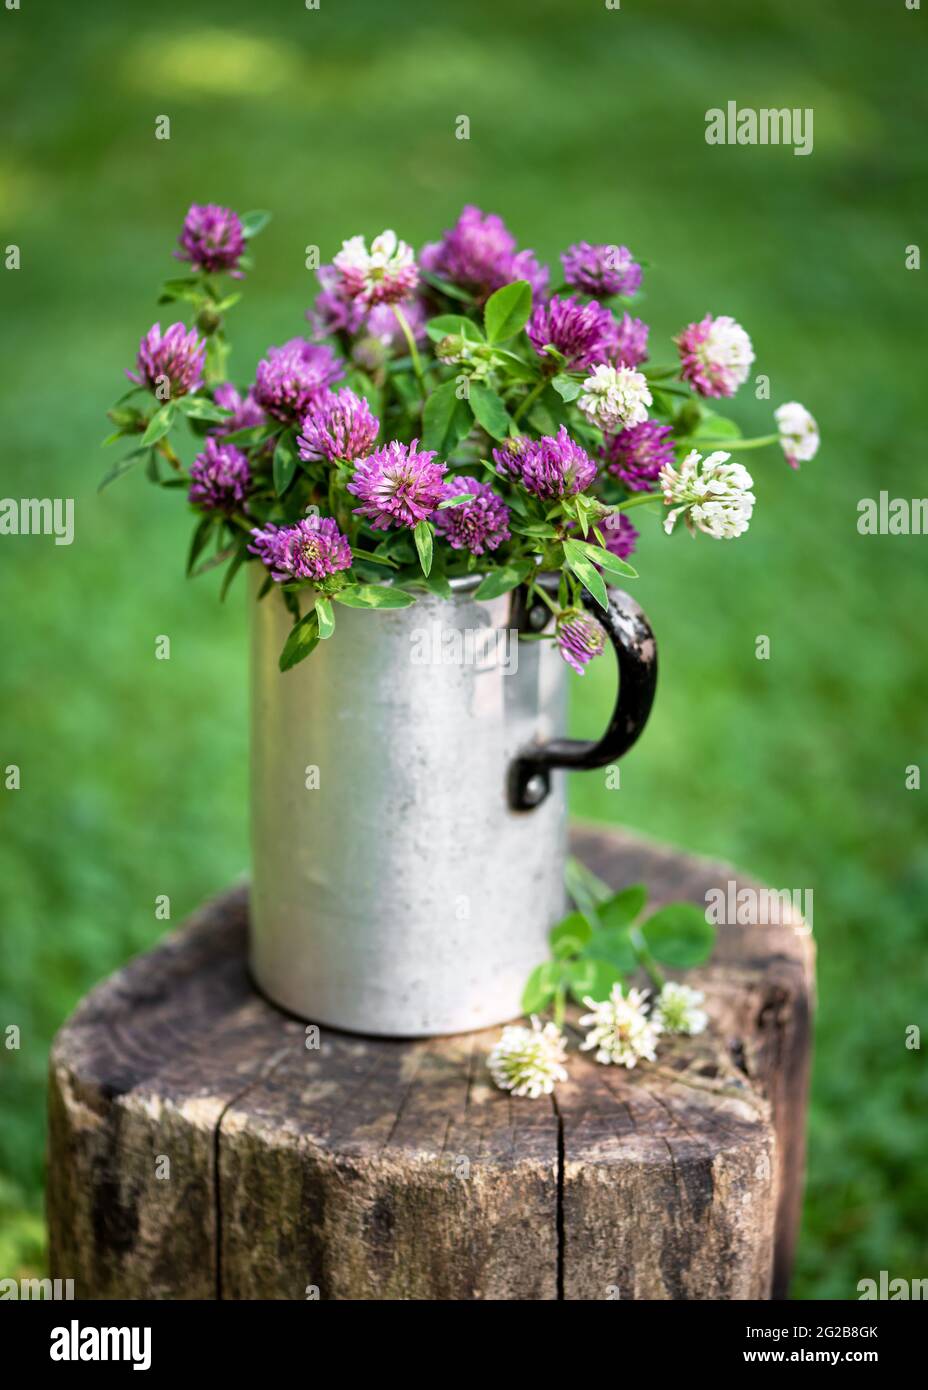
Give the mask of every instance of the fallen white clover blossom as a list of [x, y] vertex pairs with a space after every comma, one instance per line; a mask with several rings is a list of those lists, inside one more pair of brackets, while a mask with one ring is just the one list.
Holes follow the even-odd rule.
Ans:
[[513, 1095], [533, 1098], [553, 1092], [555, 1083], [566, 1079], [567, 1073], [563, 1064], [566, 1058], [566, 1040], [561, 1030], [552, 1021], [542, 1025], [537, 1017], [532, 1015], [530, 1028], [519, 1025], [506, 1026], [499, 1041], [488, 1056], [487, 1064], [496, 1085], [501, 1089], [511, 1091]]
[[[608, 999], [599, 1002], [588, 996], [582, 1001], [592, 1011], [579, 1018], [580, 1027], [589, 1029], [579, 1048], [585, 1051], [595, 1050], [596, 1062], [635, 1068], [639, 1060], [656, 1061], [660, 1035], [697, 1035], [705, 1030], [709, 1021], [702, 993], [682, 984], [667, 981], [650, 1009], [649, 990], [629, 989], [626, 995], [621, 984], [615, 983]], [[532, 1014], [531, 1027], [507, 1025], [488, 1058], [487, 1065], [497, 1086], [518, 1096], [534, 1098], [553, 1091], [556, 1083], [566, 1079], [566, 1036], [554, 1021], [543, 1024]]]
[[667, 1034], [695, 1035], [704, 1031], [708, 1023], [708, 1014], [700, 1007], [704, 1001], [704, 994], [685, 985], [667, 981], [655, 1003], [652, 1019]]
[[594, 367], [591, 375], [584, 380], [577, 405], [588, 421], [608, 434], [615, 434], [645, 421], [648, 417], [648, 408], [653, 402], [645, 375], [626, 366], [617, 367], [604, 363]]
[[660, 471], [659, 480], [665, 503], [673, 508], [664, 521], [664, 529], [670, 535], [680, 515], [684, 515], [687, 527], [692, 531], [696, 528], [716, 538], [729, 539], [743, 534], [748, 528], [756, 499], [752, 491], [753, 479], [742, 464], [729, 462], [730, 454], [723, 451], [712, 452], [705, 460], [695, 448], [685, 457], [678, 471], [672, 464], [665, 464]]
[[593, 1026], [580, 1046], [582, 1051], [596, 1049], [596, 1061], [605, 1064], [623, 1065], [632, 1069], [640, 1059], [656, 1061], [656, 1047], [661, 1028], [660, 1023], [647, 1015], [649, 990], [630, 989], [627, 996], [623, 995], [622, 985], [615, 983], [608, 1000], [598, 1002], [587, 996], [583, 1001], [592, 1012], [579, 1018], [580, 1027]]
[[788, 402], [775, 409], [774, 416], [778, 427], [780, 442], [789, 465], [794, 468], [798, 468], [800, 462], [806, 462], [815, 457], [820, 445], [820, 436], [815, 419], [805, 407], [797, 402]]

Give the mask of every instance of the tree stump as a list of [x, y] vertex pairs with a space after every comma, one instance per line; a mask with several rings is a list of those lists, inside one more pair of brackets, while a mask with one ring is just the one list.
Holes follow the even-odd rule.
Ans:
[[[706, 1034], [663, 1046], [658, 1061], [627, 1072], [575, 1054], [554, 1098], [515, 1099], [493, 1087], [484, 1061], [499, 1031], [430, 1040], [374, 1040], [323, 1029], [316, 1049], [303, 1023], [278, 1011], [255, 992], [246, 970], [247, 891], [239, 886], [210, 903], [170, 937], [93, 990], [58, 1034], [51, 1057], [48, 1203], [52, 1275], [75, 1279], [77, 1297], [188, 1299], [747, 1299], [785, 1296], [800, 1209], [813, 983], [812, 940], [794, 923], [721, 927], [713, 961], [686, 978], [705, 991], [711, 1022]], [[711, 887], [755, 886], [732, 870], [621, 834], [584, 830], [574, 835], [574, 852], [616, 888], [644, 880], [654, 905], [684, 897], [702, 905]]]

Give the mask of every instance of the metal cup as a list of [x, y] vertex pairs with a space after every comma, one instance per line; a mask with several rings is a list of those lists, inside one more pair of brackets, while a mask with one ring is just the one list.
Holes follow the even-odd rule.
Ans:
[[547, 610], [525, 611], [524, 595], [475, 599], [480, 576], [453, 581], [451, 600], [425, 593], [409, 609], [370, 611], [336, 605], [338, 630], [299, 665], [281, 674], [277, 660], [293, 620], [276, 592], [252, 603], [251, 819], [252, 823], [251, 968], [258, 985], [271, 1000], [305, 1019], [360, 1033], [389, 1036], [426, 1036], [480, 1029], [515, 1017], [528, 973], [547, 956], [547, 932], [565, 910], [566, 805], [563, 766], [593, 766], [612, 760], [603, 746], [558, 740], [566, 718], [566, 667], [551, 641], [520, 641], [518, 635], [543, 623]]

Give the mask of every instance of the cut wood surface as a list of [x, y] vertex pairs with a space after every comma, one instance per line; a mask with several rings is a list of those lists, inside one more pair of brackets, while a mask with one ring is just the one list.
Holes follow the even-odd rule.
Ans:
[[[552, 1098], [514, 1099], [492, 1086], [485, 1059], [500, 1031], [422, 1041], [366, 1039], [322, 1028], [319, 1036], [266, 1002], [250, 983], [246, 965], [247, 889], [239, 886], [213, 901], [163, 942], [93, 990], [57, 1035], [51, 1058], [48, 1205], [52, 1275], [74, 1279], [77, 1297], [249, 1299], [735, 1299], [779, 1297], [786, 1293], [801, 1200], [813, 982], [813, 943], [795, 923], [720, 927], [714, 959], [686, 979], [705, 991], [711, 1023], [705, 1035], [662, 1045], [658, 1063], [627, 1070], [602, 1066], [572, 1048], [568, 1079]], [[616, 832], [584, 829], [574, 833], [574, 853], [617, 889], [643, 880], [655, 905], [681, 898], [702, 904], [710, 887], [758, 886], [730, 869]]]

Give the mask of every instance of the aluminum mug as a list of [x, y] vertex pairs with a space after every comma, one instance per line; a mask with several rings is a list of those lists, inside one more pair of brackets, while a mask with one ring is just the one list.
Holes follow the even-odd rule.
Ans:
[[519, 641], [519, 634], [542, 630], [550, 614], [541, 603], [528, 610], [522, 590], [487, 600], [474, 597], [482, 576], [453, 580], [451, 600], [425, 593], [409, 608], [371, 611], [336, 605], [337, 631], [299, 665], [281, 674], [277, 661], [293, 620], [275, 592], [256, 599], [260, 574], [252, 579], [251, 818], [252, 860], [250, 962], [257, 985], [273, 1002], [307, 1020], [363, 1034], [415, 1037], [463, 1032], [499, 1024], [518, 1015], [525, 980], [547, 953], [547, 932], [565, 910], [566, 807], [564, 770], [612, 763], [637, 738], [650, 709], [656, 675], [653, 634], [630, 597], [612, 590], [608, 612], [596, 611], [616, 647], [620, 676], [618, 704], [604, 739], [596, 743], [565, 740], [566, 666], [551, 641]]

